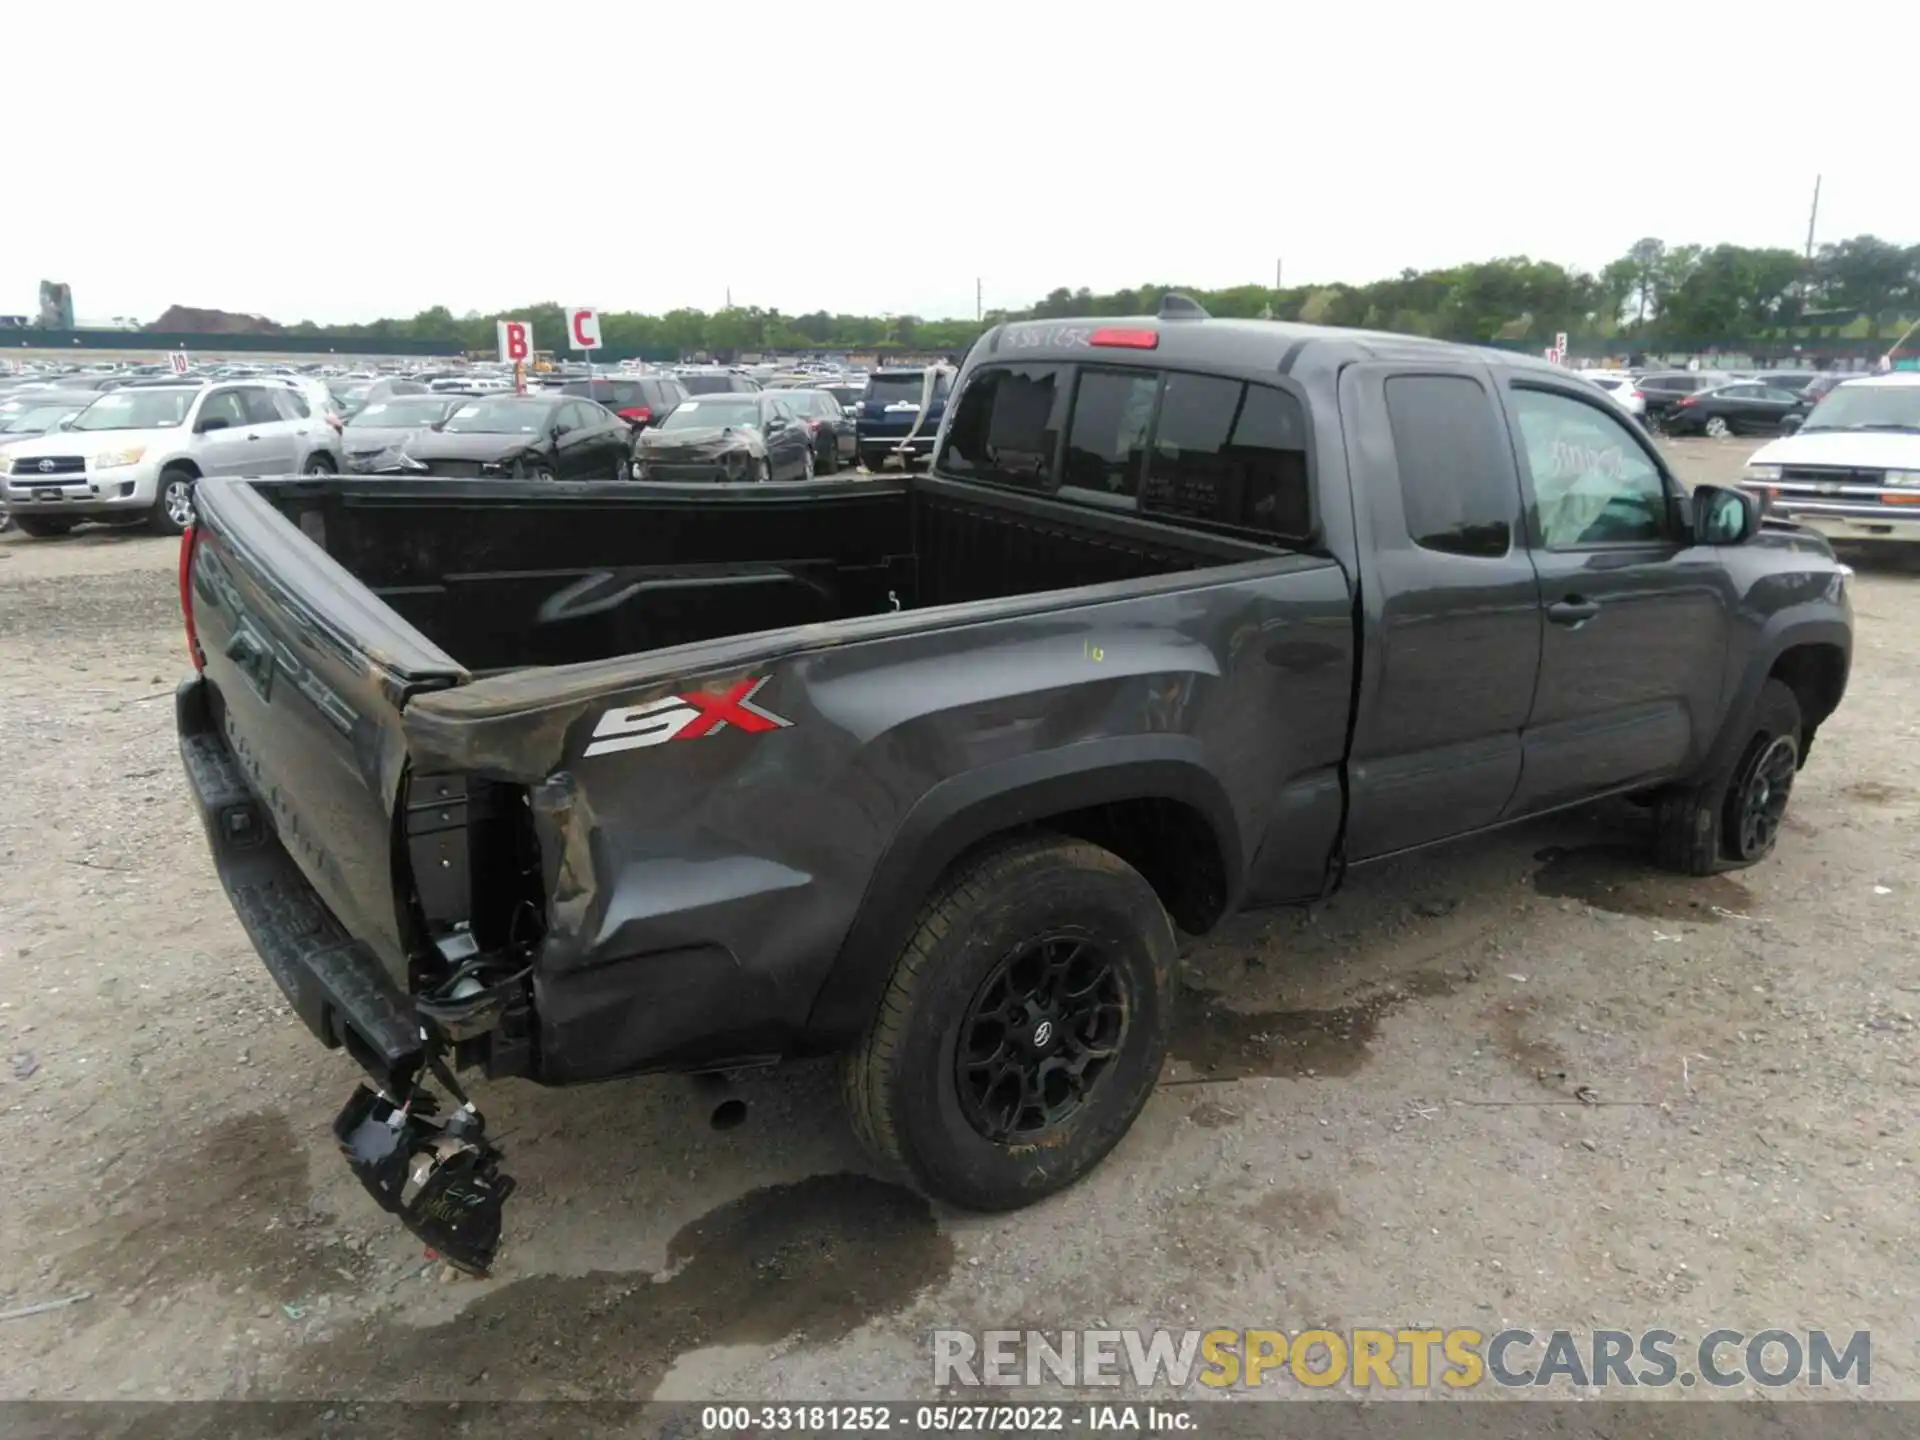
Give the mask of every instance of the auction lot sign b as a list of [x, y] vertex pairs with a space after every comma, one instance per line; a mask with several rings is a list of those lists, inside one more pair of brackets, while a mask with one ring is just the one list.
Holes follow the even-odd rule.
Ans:
[[503, 363], [526, 362], [532, 358], [532, 332], [529, 322], [517, 320], [500, 320], [497, 324], [499, 359]]

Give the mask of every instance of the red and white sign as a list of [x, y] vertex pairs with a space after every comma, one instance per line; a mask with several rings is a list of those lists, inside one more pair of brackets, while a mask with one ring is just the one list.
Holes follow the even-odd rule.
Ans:
[[499, 358], [502, 362], [521, 362], [532, 359], [532, 335], [530, 323], [518, 320], [502, 320], [497, 323]]
[[576, 350], [591, 351], [602, 347], [599, 318], [596, 310], [589, 307], [573, 307], [566, 312], [570, 347]]
[[185, 375], [189, 368], [189, 362], [187, 354], [183, 351], [170, 352], [169, 359], [171, 373], [178, 375]]
[[1543, 351], [1544, 358], [1552, 364], [1561, 365], [1565, 364], [1565, 350], [1560, 348], [1549, 348]]
[[1568, 349], [1568, 336], [1566, 332], [1557, 332], [1554, 341], [1554, 348], [1564, 356]]

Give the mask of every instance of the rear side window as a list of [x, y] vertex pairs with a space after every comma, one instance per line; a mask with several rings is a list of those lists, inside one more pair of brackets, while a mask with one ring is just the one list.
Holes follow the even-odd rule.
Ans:
[[[1050, 488], [1051, 471], [1065, 412], [1066, 378], [1062, 367], [1054, 365], [987, 366], [975, 371], [961, 394], [941, 448], [938, 469], [956, 477], [997, 482], [1034, 490]], [[870, 387], [867, 399], [877, 398]]]
[[242, 400], [246, 410], [248, 423], [255, 424], [279, 424], [285, 417], [281, 409], [276, 403], [276, 393], [263, 388], [249, 387], [241, 392]]
[[1312, 530], [1306, 458], [1306, 424], [1299, 404], [1290, 394], [1268, 386], [1212, 377], [1173, 373], [1166, 378], [1140, 502], [1140, 511], [1302, 539]]
[[1156, 372], [1083, 370], [1079, 374], [1060, 484], [1106, 494], [1137, 498], [1159, 381]]
[[1491, 559], [1509, 553], [1519, 498], [1510, 458], [1487, 392], [1476, 381], [1460, 376], [1406, 376], [1388, 377], [1383, 390], [1395, 449], [1408, 536], [1424, 550]]

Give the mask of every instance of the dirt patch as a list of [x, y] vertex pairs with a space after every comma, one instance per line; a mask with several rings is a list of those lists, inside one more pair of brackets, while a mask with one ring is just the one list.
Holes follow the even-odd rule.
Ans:
[[1242, 1121], [1239, 1113], [1212, 1101], [1202, 1101], [1194, 1107], [1189, 1116], [1193, 1123], [1203, 1128], [1216, 1129], [1238, 1124]]
[[1904, 787], [1871, 780], [1855, 782], [1844, 787], [1842, 794], [1866, 804], [1879, 806], [1896, 804], [1911, 800], [1914, 792]]
[[1171, 1055], [1212, 1079], [1339, 1077], [1355, 1074], [1364, 1064], [1381, 1019], [1411, 999], [1454, 994], [1461, 981], [1438, 972], [1418, 972], [1359, 1002], [1338, 1008], [1251, 1012], [1230, 1010], [1209, 993], [1188, 987], [1183, 992], [1171, 1045]]
[[264, 1112], [231, 1117], [160, 1160], [114, 1197], [113, 1210], [62, 1266], [69, 1278], [105, 1292], [128, 1292], [144, 1286], [211, 1281], [284, 1300], [357, 1285], [368, 1275], [368, 1258], [329, 1232], [331, 1221], [311, 1211], [307, 1156], [284, 1113]]
[[447, 1323], [419, 1329], [390, 1316], [376, 1317], [300, 1353], [269, 1393], [338, 1396], [374, 1393], [413, 1397], [455, 1397], [474, 1389], [503, 1398], [646, 1398], [682, 1355], [709, 1346], [797, 1341], [830, 1345], [877, 1318], [899, 1311], [923, 1291], [946, 1280], [955, 1260], [952, 1242], [940, 1233], [926, 1201], [908, 1190], [860, 1175], [837, 1174], [751, 1191], [683, 1228], [668, 1245], [669, 1267], [661, 1273], [599, 1271], [576, 1277], [541, 1276], [508, 1283], [484, 1295]]
[[1530, 996], [1495, 1005], [1486, 1015], [1495, 1046], [1515, 1066], [1543, 1083], [1555, 1083], [1567, 1079], [1568, 1063], [1565, 1054], [1556, 1043], [1539, 1035], [1536, 1030], [1546, 1008], [1537, 997]]
[[1535, 892], [1545, 897], [1577, 900], [1612, 913], [1640, 918], [1718, 922], [1721, 910], [1748, 915], [1757, 901], [1748, 887], [1726, 876], [1690, 877], [1653, 870], [1645, 853], [1625, 845], [1595, 845], [1574, 848], [1548, 847], [1534, 854], [1543, 866], [1531, 877]]
[[1242, 1213], [1255, 1224], [1277, 1234], [1298, 1234], [1332, 1237], [1342, 1230], [1342, 1213], [1337, 1192], [1325, 1186], [1277, 1188], [1270, 1190], [1245, 1207]]

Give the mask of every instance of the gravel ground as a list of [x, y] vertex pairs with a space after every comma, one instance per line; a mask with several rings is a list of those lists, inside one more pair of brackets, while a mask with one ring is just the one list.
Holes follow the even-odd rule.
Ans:
[[[1920, 1399], [1912, 1352], [1920, 1276], [1911, 1237], [1920, 1104], [1914, 1069], [1919, 998], [1919, 679], [1909, 657], [1920, 577], [1910, 563], [1856, 556], [1858, 643], [1849, 698], [1821, 735], [1776, 856], [1739, 876], [1687, 882], [1643, 865], [1634, 810], [1603, 806], [1365, 872], [1325, 907], [1244, 917], [1187, 952], [1188, 1007], [1166, 1082], [1120, 1150], [1083, 1185], [1016, 1216], [953, 1214], [871, 1176], [841, 1118], [824, 1067], [799, 1065], [752, 1081], [748, 1123], [718, 1134], [698, 1122], [684, 1082], [658, 1078], [555, 1093], [516, 1083], [480, 1089], [522, 1184], [495, 1276], [457, 1279], [376, 1210], [334, 1156], [327, 1127], [355, 1074], [295, 1023], [224, 902], [177, 772], [168, 695], [182, 667], [171, 542], [95, 530], [53, 543], [0, 536], [0, 666], [10, 778], [0, 837], [0, 1311], [85, 1291], [74, 1306], [0, 1324], [0, 1395], [56, 1397], [428, 1396], [850, 1399], [927, 1394], [932, 1328], [1435, 1326], [1560, 1328], [1872, 1330], [1875, 1395]], [[1690, 480], [1730, 476], [1749, 447], [1700, 441], [1670, 447]]]

